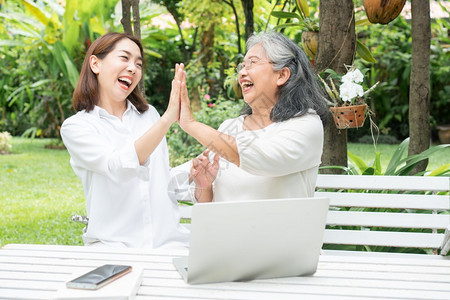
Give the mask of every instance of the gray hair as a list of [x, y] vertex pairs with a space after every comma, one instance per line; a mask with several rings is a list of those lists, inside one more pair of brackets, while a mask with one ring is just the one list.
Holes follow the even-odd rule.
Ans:
[[[329, 113], [325, 98], [317, 80], [317, 75], [313, 72], [311, 64], [306, 55], [300, 47], [281, 33], [275, 32], [265, 32], [252, 35], [247, 41], [246, 45], [247, 51], [255, 45], [260, 44], [264, 50], [268, 58], [272, 63], [274, 71], [278, 71], [286, 67], [290, 69], [290, 77], [285, 84], [280, 87], [278, 92], [279, 98], [271, 112], [271, 120], [275, 122], [279, 122], [287, 120], [291, 118], [301, 116], [307, 113], [309, 109], [312, 109], [319, 115], [323, 122], [327, 119]], [[252, 110], [246, 103], [240, 114], [251, 114]]]

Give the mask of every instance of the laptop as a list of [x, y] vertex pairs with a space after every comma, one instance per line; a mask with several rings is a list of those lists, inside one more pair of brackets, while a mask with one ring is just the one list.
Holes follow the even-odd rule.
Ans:
[[194, 284], [235, 281], [246, 281], [257, 279], [307, 275], [315, 274], [321, 249], [329, 204], [329, 198], [294, 198], [290, 199], [279, 199], [208, 203], [197, 203], [192, 207], [190, 244], [189, 257], [178, 257], [173, 259], [173, 263], [187, 283]]

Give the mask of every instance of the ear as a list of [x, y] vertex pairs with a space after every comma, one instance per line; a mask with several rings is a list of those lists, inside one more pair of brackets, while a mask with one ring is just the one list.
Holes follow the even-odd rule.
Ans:
[[280, 86], [284, 85], [290, 77], [290, 69], [287, 67], [285, 67], [279, 71], [277, 81], [277, 85]]
[[89, 64], [91, 69], [94, 74], [99, 74], [100, 71], [99, 68], [100, 61], [97, 56], [93, 55], [92, 54], [89, 58]]

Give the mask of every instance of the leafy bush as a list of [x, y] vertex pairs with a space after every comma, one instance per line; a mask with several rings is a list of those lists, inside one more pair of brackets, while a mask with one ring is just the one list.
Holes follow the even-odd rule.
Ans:
[[79, 76], [77, 68], [83, 61], [85, 51], [93, 39], [109, 30], [114, 30], [114, 8], [119, 0], [101, 0], [94, 2], [87, 0], [79, 0], [77, 5], [62, 5], [57, 0], [41, 1], [33, 1], [9, 1], [0, 6], [0, 16], [2, 20], [0, 28], [0, 58], [5, 67], [0, 70], [1, 85], [0, 94], [1, 103], [3, 108], [0, 129], [7, 129], [14, 135], [49, 137], [59, 136], [59, 127], [66, 117], [74, 112], [72, 108], [71, 97]]

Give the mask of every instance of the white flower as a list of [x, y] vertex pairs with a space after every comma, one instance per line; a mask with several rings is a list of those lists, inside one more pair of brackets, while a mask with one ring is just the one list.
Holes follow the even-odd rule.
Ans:
[[363, 87], [360, 85], [351, 81], [343, 81], [343, 82], [339, 89], [339, 93], [341, 98], [344, 102], [351, 102], [354, 97], [360, 96], [360, 97], [364, 95]]
[[358, 83], [363, 81], [363, 75], [360, 71], [359, 69], [354, 69], [353, 71], [349, 71], [342, 77], [342, 81], [343, 83], [347, 82], [351, 82]]
[[[323, 84], [332, 102], [328, 101], [328, 104], [334, 106], [339, 106], [358, 103], [364, 103], [363, 97], [374, 89], [379, 83], [379, 82], [376, 83], [371, 87], [364, 92], [362, 84], [364, 77], [361, 71], [353, 66], [345, 66], [347, 70], [346, 74], [340, 77], [339, 92], [333, 80], [334, 79], [329, 78], [330, 84], [327, 84], [319, 74], [319, 78]], [[328, 72], [333, 74], [335, 72]]]

